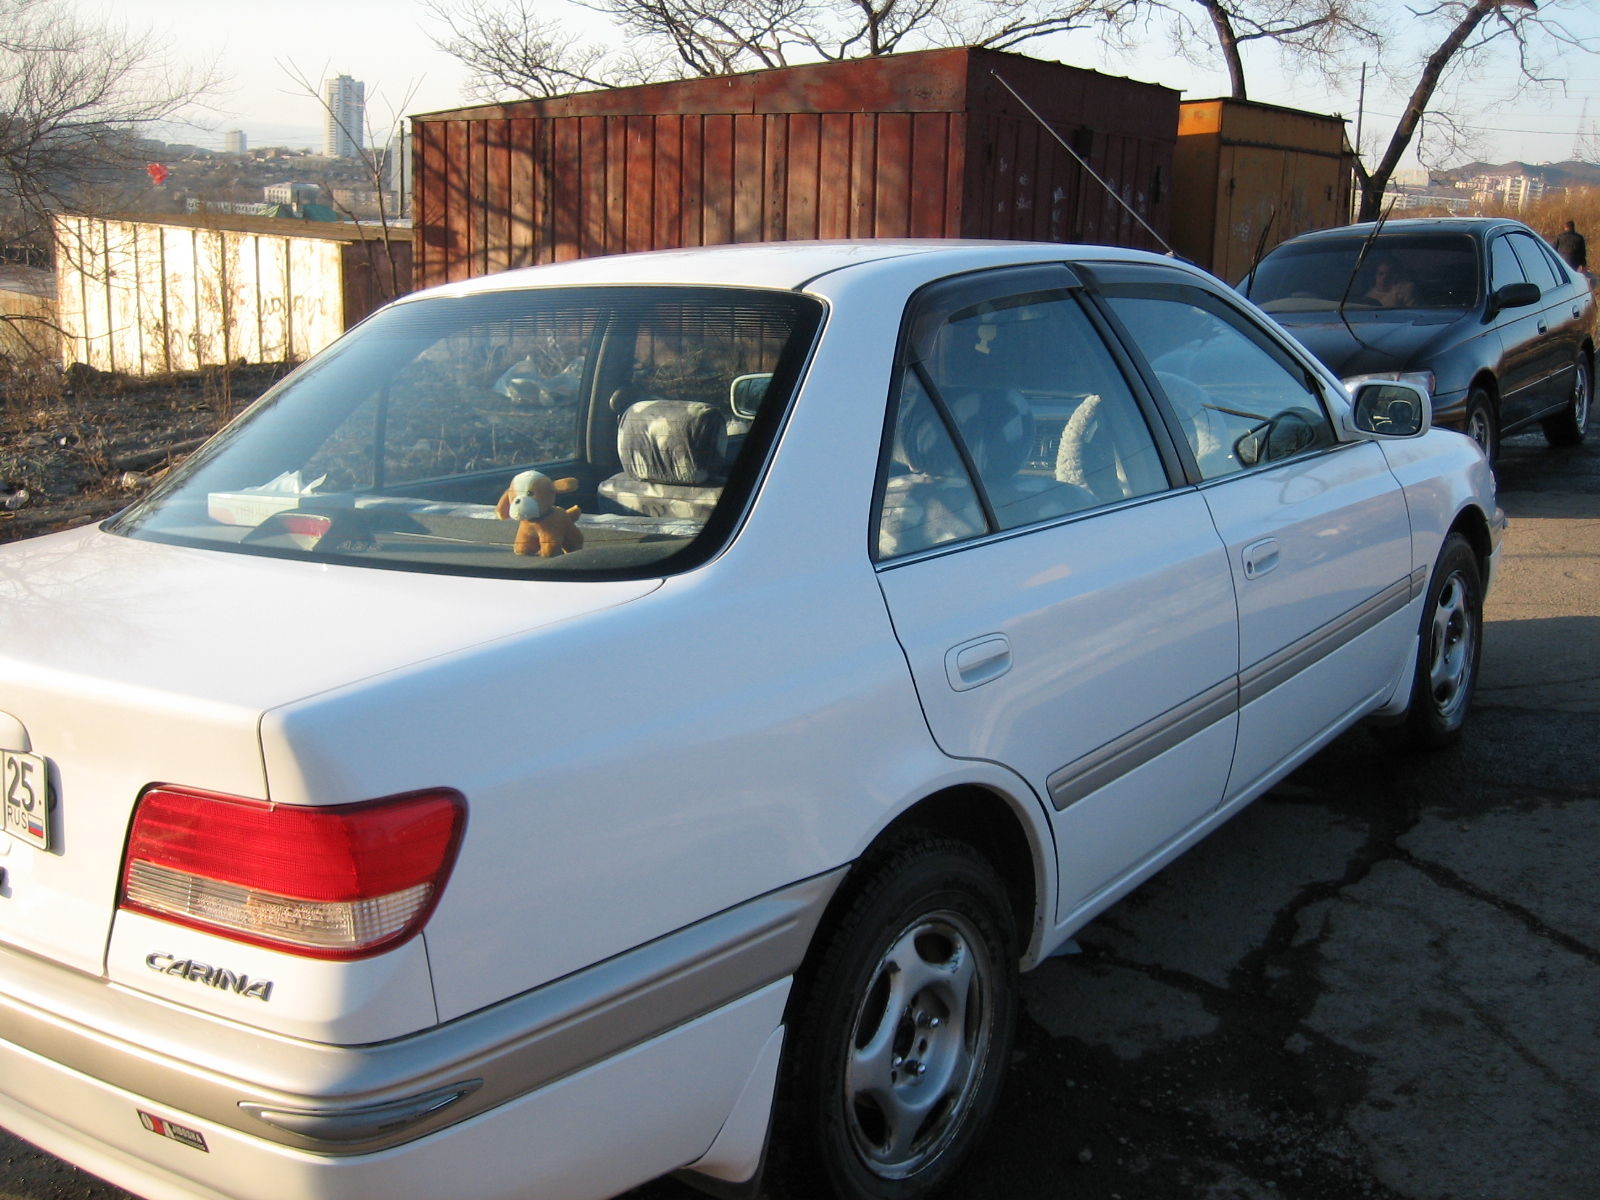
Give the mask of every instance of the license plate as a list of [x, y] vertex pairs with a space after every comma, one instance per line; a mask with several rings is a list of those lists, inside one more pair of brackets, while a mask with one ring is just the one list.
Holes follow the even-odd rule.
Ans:
[[44, 757], [12, 750], [0, 750], [0, 798], [3, 802], [4, 830], [13, 837], [42, 850], [50, 850], [50, 797], [48, 765]]

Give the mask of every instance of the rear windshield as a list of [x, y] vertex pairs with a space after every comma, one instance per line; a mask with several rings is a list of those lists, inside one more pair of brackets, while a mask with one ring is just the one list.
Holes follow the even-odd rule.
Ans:
[[1240, 290], [1269, 313], [1335, 311], [1343, 304], [1349, 313], [1389, 308], [1465, 310], [1476, 306], [1481, 286], [1473, 240], [1464, 234], [1380, 234], [1367, 248], [1367, 239], [1358, 236], [1287, 243], [1266, 256]]
[[615, 287], [527, 290], [419, 299], [384, 310], [296, 372], [193, 457], [171, 480], [107, 526], [124, 536], [247, 553], [451, 573], [614, 578], [671, 572], [704, 560], [732, 530], [760, 470], [821, 319], [821, 305], [794, 293], [722, 288]]

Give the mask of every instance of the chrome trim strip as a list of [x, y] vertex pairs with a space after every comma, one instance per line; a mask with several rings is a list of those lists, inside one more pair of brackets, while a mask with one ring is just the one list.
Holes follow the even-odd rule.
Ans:
[[1241, 671], [1239, 680], [1241, 708], [1255, 701], [1320, 660], [1346, 645], [1390, 616], [1404, 609], [1413, 597], [1413, 580], [1408, 576], [1346, 612], [1300, 640]]
[[315, 1109], [283, 1109], [242, 1101], [238, 1107], [267, 1123], [320, 1142], [358, 1142], [370, 1140], [413, 1124], [462, 1099], [482, 1086], [483, 1081], [477, 1078], [420, 1095], [382, 1104], [363, 1107], [327, 1110]]
[[1424, 590], [1429, 572], [1426, 568], [1420, 568], [1290, 646], [1180, 704], [1053, 772], [1045, 783], [1055, 810], [1061, 811], [1256, 700], [1404, 608]]
[[[798, 969], [827, 903], [848, 869], [841, 867], [755, 899], [490, 1008], [394, 1041], [364, 1046], [338, 1046], [307, 1042], [227, 1023], [0, 946], [0, 1040], [148, 1101], [287, 1146], [331, 1155], [365, 1153], [407, 1141], [520, 1097], [782, 980]], [[401, 1128], [358, 1128], [376, 1110], [414, 1105], [422, 1098], [460, 1087], [463, 1080], [484, 1081], [467, 1096], [416, 1116]], [[265, 1112], [310, 1114], [314, 1119], [291, 1130], [266, 1122]]]
[[1116, 778], [1131, 771], [1237, 711], [1237, 679], [1229, 678], [1119, 737], [1091, 751], [1056, 771], [1047, 780], [1047, 788], [1054, 807], [1060, 812]]

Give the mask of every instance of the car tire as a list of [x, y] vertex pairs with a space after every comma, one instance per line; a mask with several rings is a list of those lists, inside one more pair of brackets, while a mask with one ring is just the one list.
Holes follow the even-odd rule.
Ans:
[[1562, 412], [1543, 421], [1543, 430], [1549, 445], [1561, 447], [1576, 446], [1584, 441], [1592, 400], [1592, 370], [1587, 354], [1580, 352], [1575, 363], [1573, 391], [1567, 406]]
[[1443, 545], [1430, 578], [1421, 621], [1417, 662], [1409, 705], [1401, 723], [1379, 727], [1380, 736], [1394, 748], [1424, 750], [1439, 749], [1459, 740], [1476, 685], [1482, 644], [1484, 591], [1478, 558], [1464, 536], [1452, 532]]
[[1017, 1001], [1017, 949], [1014, 917], [1003, 884], [987, 861], [966, 843], [925, 833], [895, 840], [859, 866], [796, 981], [790, 1012], [790, 1035], [764, 1183], [767, 1194], [789, 1200], [811, 1200], [828, 1195], [855, 1200], [909, 1200], [927, 1195], [948, 1182], [984, 1130], [996, 1105], [1010, 1053]]
[[1499, 427], [1493, 403], [1488, 392], [1484, 388], [1474, 387], [1469, 395], [1467, 403], [1464, 430], [1466, 434], [1479, 444], [1491, 465], [1496, 461], [1499, 447]]

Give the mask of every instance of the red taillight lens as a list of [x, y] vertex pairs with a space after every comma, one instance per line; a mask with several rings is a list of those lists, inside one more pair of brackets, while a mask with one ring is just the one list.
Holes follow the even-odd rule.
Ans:
[[134, 815], [122, 881], [120, 906], [232, 938], [313, 957], [351, 959], [388, 949], [416, 933], [432, 910], [453, 864], [465, 817], [464, 798], [450, 790], [427, 791], [359, 804], [319, 808], [280, 805], [158, 785], [142, 795]]

